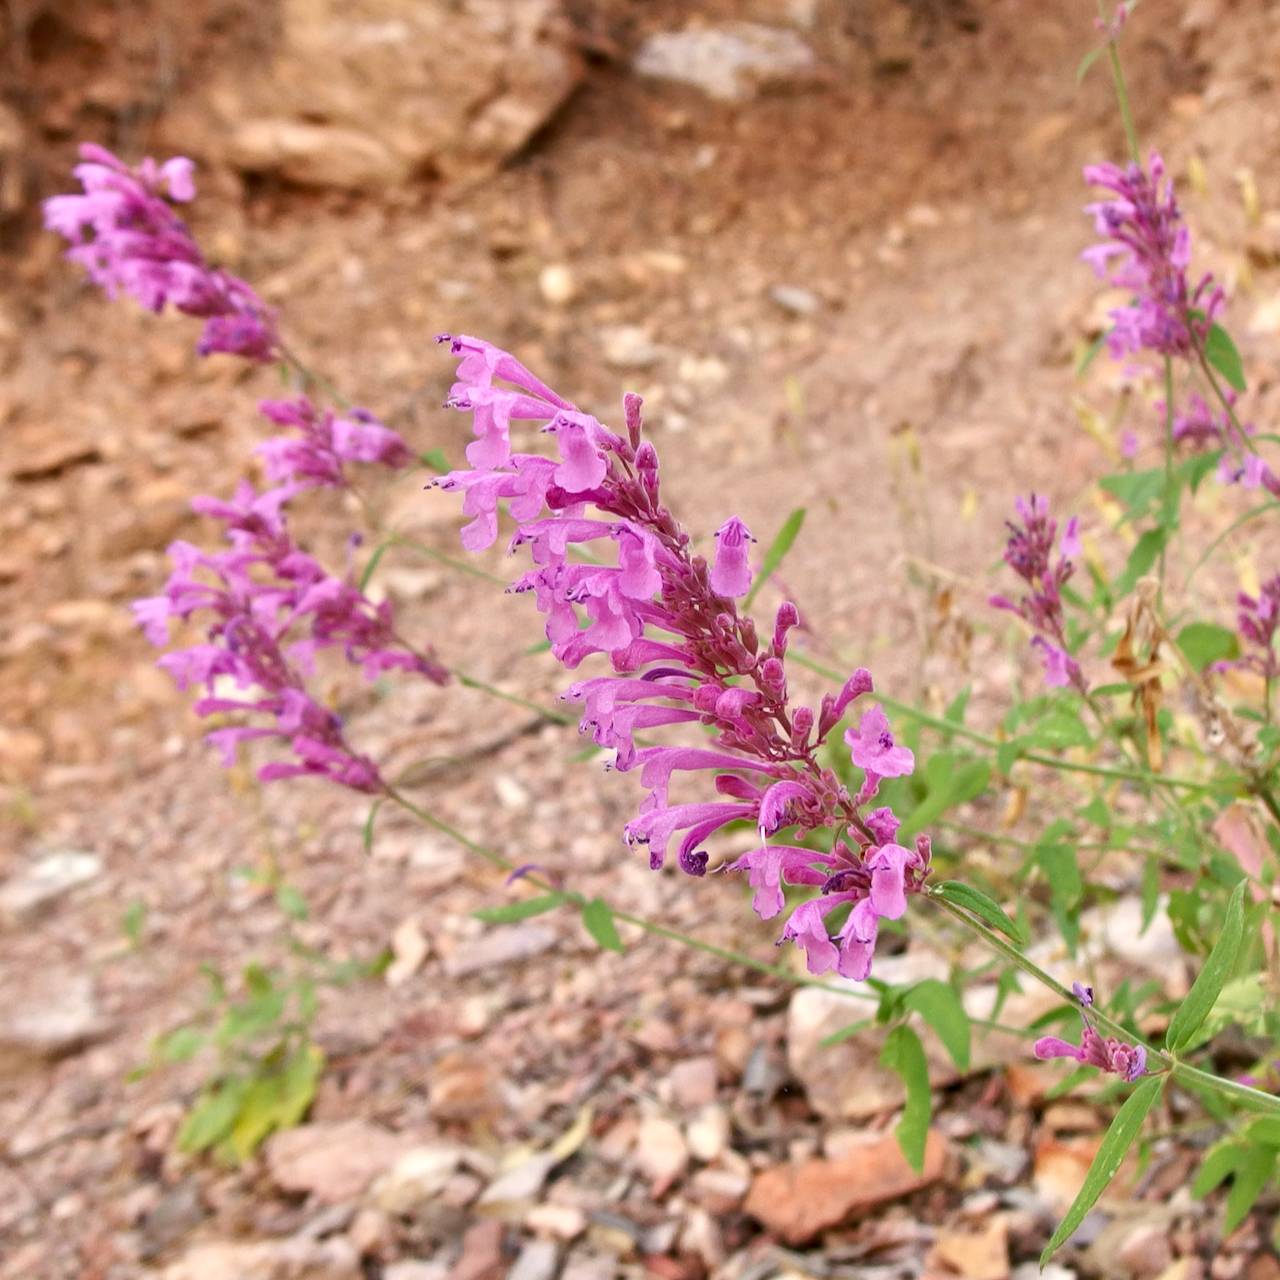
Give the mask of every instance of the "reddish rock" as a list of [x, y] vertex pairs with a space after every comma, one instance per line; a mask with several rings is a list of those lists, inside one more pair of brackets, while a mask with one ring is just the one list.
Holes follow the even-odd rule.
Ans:
[[800, 1163], [776, 1166], [757, 1175], [743, 1208], [769, 1231], [792, 1245], [802, 1244], [826, 1229], [936, 1182], [943, 1173], [947, 1145], [939, 1134], [929, 1133], [923, 1170], [918, 1175], [907, 1163], [893, 1134], [887, 1134], [838, 1160], [815, 1158]]

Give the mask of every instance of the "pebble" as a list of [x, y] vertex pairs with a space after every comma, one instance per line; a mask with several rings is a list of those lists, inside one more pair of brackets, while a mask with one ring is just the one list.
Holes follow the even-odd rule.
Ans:
[[267, 1167], [273, 1180], [284, 1192], [310, 1195], [317, 1203], [334, 1204], [361, 1196], [377, 1176], [392, 1166], [405, 1151], [409, 1139], [363, 1121], [354, 1120], [333, 1124], [312, 1124], [275, 1134], [266, 1146]]
[[806, 317], [815, 315], [821, 308], [821, 300], [810, 290], [797, 286], [781, 284], [770, 287], [769, 298], [784, 311], [792, 315]]
[[715, 1059], [711, 1057], [700, 1057], [685, 1060], [676, 1064], [669, 1073], [668, 1082], [673, 1103], [682, 1110], [692, 1110], [707, 1105], [715, 1100], [717, 1087], [717, 1071]]
[[650, 334], [643, 327], [631, 325], [605, 327], [600, 332], [603, 356], [607, 364], [619, 370], [642, 370], [652, 367], [661, 360], [663, 353], [661, 348], [655, 344]]
[[690, 1153], [696, 1159], [705, 1163], [711, 1163], [718, 1159], [728, 1146], [731, 1134], [731, 1126], [728, 1113], [721, 1105], [709, 1104], [686, 1126], [685, 1135]]
[[507, 1280], [553, 1280], [559, 1265], [559, 1248], [552, 1240], [538, 1239], [525, 1242], [508, 1274]]
[[692, 28], [676, 32], [659, 32], [649, 36], [639, 48], [632, 67], [640, 75], [686, 84], [719, 102], [739, 102], [748, 100], [765, 84], [811, 79], [817, 63], [812, 49], [793, 31], [747, 22], [735, 22], [720, 27]]
[[679, 1127], [662, 1116], [650, 1116], [641, 1121], [632, 1158], [641, 1173], [650, 1180], [652, 1196], [659, 1197], [683, 1175], [688, 1163], [689, 1151]]
[[70, 850], [48, 853], [15, 873], [0, 884], [0, 919], [15, 923], [33, 918], [70, 891], [97, 878], [103, 870], [102, 859], [93, 853]]
[[556, 934], [546, 926], [533, 923], [524, 923], [507, 926], [494, 927], [474, 941], [461, 944], [445, 961], [445, 972], [453, 979], [497, 968], [505, 968], [522, 962], [553, 948], [557, 940]]
[[566, 306], [574, 300], [578, 292], [577, 285], [573, 272], [567, 264], [547, 264], [539, 274], [539, 289], [545, 301], [554, 306]]
[[378, 1179], [373, 1188], [373, 1199], [380, 1208], [391, 1214], [405, 1216], [441, 1193], [461, 1162], [462, 1148], [442, 1144], [418, 1146], [404, 1152], [389, 1170]]
[[24, 975], [22, 985], [0, 995], [0, 1075], [5, 1067], [27, 1065], [31, 1059], [50, 1059], [66, 1055], [102, 1037], [109, 1027], [99, 1007], [94, 983], [90, 974], [73, 969], [59, 968], [39, 970]]
[[575, 1206], [550, 1203], [544, 1203], [531, 1208], [525, 1218], [525, 1225], [532, 1233], [549, 1236], [569, 1242], [581, 1235], [587, 1225], [585, 1212]]

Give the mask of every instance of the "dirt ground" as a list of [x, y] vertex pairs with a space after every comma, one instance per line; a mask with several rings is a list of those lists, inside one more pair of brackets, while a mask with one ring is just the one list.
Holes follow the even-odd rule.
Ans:
[[[857, 1143], [890, 1133], [899, 1101], [874, 1094], [874, 1044], [815, 1067], [806, 991], [626, 928], [624, 955], [600, 952], [573, 919], [552, 915], [497, 931], [469, 914], [510, 897], [499, 874], [445, 838], [386, 813], [366, 854], [363, 804], [310, 782], [257, 789], [218, 766], [128, 614], [127, 601], [159, 589], [169, 540], [209, 536], [185, 506], [192, 494], [229, 492], [264, 432], [253, 404], [279, 387], [276, 373], [194, 356], [192, 326], [94, 295], [38, 226], [34, 202], [63, 188], [79, 137], [130, 155], [190, 153], [202, 167], [193, 224], [213, 252], [280, 305], [292, 345], [348, 395], [399, 425], [418, 447], [461, 456], [463, 419], [438, 411], [453, 367], [431, 341], [438, 331], [477, 333], [511, 348], [561, 392], [612, 421], [624, 388], [642, 392], [674, 508], [701, 539], [734, 511], [767, 537], [797, 505], [809, 518], [783, 573], [818, 659], [870, 666], [887, 693], [937, 706], [970, 683], [978, 720], [994, 720], [1026, 668], [982, 606], [1012, 495], [1033, 488], [1075, 502], [1104, 460], [1072, 402], [1109, 406], [1113, 370], [1072, 371], [1099, 324], [1098, 286], [1076, 257], [1088, 241], [1079, 166], [1123, 150], [1105, 76], [1073, 77], [1092, 36], [1087, 6], [833, 0], [469, 2], [145, 0], [133, 5], [23, 0], [0, 14], [0, 879], [60, 850], [97, 859], [79, 887], [0, 925], [0, 1021], [33, 1006], [78, 1028], [53, 1048], [0, 1046], [0, 1276], [8, 1277], [540, 1277], [1025, 1276], [1106, 1123], [1101, 1109], [1043, 1101], [1044, 1078], [1012, 1059], [939, 1086], [933, 1180], [878, 1201], [891, 1179]], [[375, 758], [435, 762], [419, 803], [473, 838], [635, 912], [773, 963], [776, 954], [733, 883], [649, 874], [618, 837], [637, 797], [630, 780], [575, 761], [575, 732], [459, 685], [351, 695], [351, 733]], [[1203, 261], [1229, 280], [1259, 419], [1279, 396], [1280, 10], [1265, 0], [1144, 0], [1125, 45], [1140, 130], [1178, 174]], [[278, 1144], [236, 1170], [174, 1152], [173, 1131], [200, 1081], [201, 1062], [127, 1079], [153, 1039], [200, 1009], [201, 970], [285, 959], [274, 895], [235, 873], [277, 865], [311, 905], [300, 936], [337, 959], [423, 944], [403, 980], [370, 979], [325, 997], [318, 1028], [329, 1064], [300, 1149]], [[1061, 1258], [1064, 1276], [1280, 1277], [1262, 1209], [1218, 1249], [1214, 1214], [1184, 1193], [1194, 1150], [1171, 1141]], [[381, 577], [414, 633], [467, 673], [548, 707], [564, 680], [537, 641], [533, 610], [482, 581], [406, 552]], [[652, 34], [749, 20], [787, 33], [813, 51], [812, 65], [748, 87], [735, 103], [635, 71], [634, 57]], [[853, 1199], [834, 1227], [791, 1239], [749, 1209], [752, 1177], [817, 1154]], [[457, 551], [454, 503], [407, 480], [384, 495], [387, 519], [440, 551]], [[337, 556], [351, 513], [319, 507], [309, 534]], [[494, 1185], [569, 1134], [563, 1153], [528, 1187]], [[434, 1151], [439, 1184], [405, 1188], [401, 1156]]]

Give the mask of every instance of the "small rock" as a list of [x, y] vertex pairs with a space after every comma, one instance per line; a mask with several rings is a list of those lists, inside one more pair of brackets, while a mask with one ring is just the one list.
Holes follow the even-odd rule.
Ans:
[[353, 129], [282, 118], [263, 118], [244, 121], [234, 129], [226, 143], [227, 157], [231, 163], [248, 172], [277, 172], [290, 181], [303, 185], [361, 191], [371, 186], [388, 187], [407, 180], [410, 164], [373, 135]]
[[731, 1134], [730, 1118], [724, 1107], [713, 1104], [704, 1107], [686, 1127], [685, 1134], [690, 1153], [701, 1162], [710, 1163], [718, 1159], [728, 1145]]
[[775, 304], [788, 313], [797, 316], [811, 316], [817, 313], [821, 307], [820, 299], [811, 291], [802, 287], [780, 284], [770, 288], [769, 297]]
[[750, 1178], [748, 1174], [725, 1168], [707, 1168], [698, 1170], [690, 1180], [690, 1197], [714, 1214], [721, 1215], [736, 1211], [750, 1190]]
[[540, 271], [538, 283], [541, 294], [549, 304], [557, 306], [567, 306], [577, 295], [577, 285], [571, 268], [565, 264], [549, 264]]
[[557, 942], [556, 934], [543, 925], [523, 923], [490, 930], [474, 942], [463, 945], [445, 961], [445, 972], [452, 978], [463, 977], [495, 968], [507, 968], [551, 949]]
[[212, 1242], [197, 1246], [163, 1271], [164, 1280], [313, 1280], [361, 1280], [362, 1274], [358, 1257], [348, 1242], [341, 1238], [322, 1241], [295, 1238], [289, 1240], [254, 1243]]
[[712, 99], [725, 102], [743, 102], [767, 85], [813, 79], [816, 63], [812, 49], [792, 31], [744, 21], [719, 27], [655, 33], [646, 39], [635, 56], [633, 68], [640, 75], [691, 85]]
[[417, 1260], [402, 1260], [391, 1264], [382, 1271], [383, 1280], [450, 1280], [450, 1267], [445, 1262], [432, 1262]]
[[690, 1110], [707, 1105], [715, 1100], [717, 1087], [717, 1071], [714, 1057], [700, 1057], [686, 1060], [676, 1064], [669, 1073], [668, 1080], [674, 1104], [681, 1109]]
[[44, 969], [25, 974], [21, 983], [0, 994], [0, 1069], [28, 1065], [32, 1059], [52, 1059], [71, 1053], [102, 1037], [109, 1027], [99, 1008], [93, 979], [85, 972], [66, 969]]
[[8, 878], [0, 887], [0, 919], [16, 922], [36, 916], [43, 909], [73, 889], [94, 879], [102, 873], [103, 862], [96, 854], [67, 850], [48, 854]]
[[432, 1114], [439, 1119], [477, 1122], [493, 1118], [501, 1111], [503, 1103], [500, 1093], [500, 1084], [493, 1071], [491, 1058], [475, 1050], [461, 1050], [443, 1055], [432, 1067], [429, 1079], [429, 1092]]
[[141, 1222], [142, 1247], [141, 1254], [144, 1260], [156, 1257], [169, 1249], [204, 1220], [206, 1213], [198, 1185], [192, 1180], [185, 1180], [167, 1191], [153, 1208], [146, 1213]]
[[447, 1145], [429, 1145], [415, 1147], [405, 1152], [386, 1173], [374, 1184], [372, 1196], [378, 1207], [390, 1214], [406, 1216], [442, 1192], [461, 1162], [463, 1152], [459, 1147]]
[[423, 934], [416, 915], [407, 917], [396, 929], [392, 936], [391, 946], [394, 958], [385, 973], [386, 983], [392, 987], [402, 986], [418, 970], [430, 951], [430, 944]]
[[908, 1164], [893, 1134], [885, 1134], [839, 1161], [814, 1158], [795, 1165], [780, 1165], [765, 1170], [755, 1177], [743, 1209], [788, 1243], [796, 1246], [856, 1215], [909, 1194], [940, 1179], [945, 1165], [946, 1143], [939, 1135], [931, 1131], [927, 1139], [923, 1171], [918, 1174]]
[[1121, 1265], [1134, 1275], [1139, 1277], [1158, 1276], [1169, 1267], [1173, 1260], [1167, 1224], [1151, 1222], [1140, 1225], [1130, 1232], [1119, 1249], [1116, 1256]]
[[587, 1222], [585, 1213], [575, 1206], [552, 1203], [545, 1203], [532, 1207], [525, 1218], [525, 1226], [532, 1232], [553, 1237], [565, 1241], [576, 1239], [586, 1228]]
[[973, 1231], [945, 1231], [940, 1233], [926, 1261], [926, 1267], [942, 1266], [969, 1280], [1007, 1280], [1010, 1272], [1008, 1253], [1008, 1227], [1003, 1215], [994, 1215], [983, 1228]]
[[559, 1248], [553, 1241], [542, 1239], [527, 1241], [520, 1251], [514, 1264], [507, 1275], [507, 1280], [553, 1280], [559, 1266]]
[[361, 1196], [377, 1176], [394, 1164], [403, 1155], [410, 1140], [363, 1121], [353, 1120], [334, 1124], [311, 1124], [276, 1134], [269, 1140], [266, 1150], [267, 1165], [273, 1181], [285, 1192], [310, 1195], [316, 1202], [332, 1204]]
[[503, 1280], [506, 1270], [503, 1254], [504, 1225], [496, 1220], [485, 1220], [472, 1225], [463, 1236], [461, 1254], [450, 1273], [450, 1280]]
[[539, 1195], [548, 1175], [561, 1159], [552, 1153], [540, 1153], [525, 1160], [499, 1175], [485, 1190], [477, 1203], [483, 1207], [514, 1205], [530, 1202]]
[[1078, 1193], [1100, 1145], [1100, 1137], [1068, 1139], [1051, 1139], [1042, 1141], [1036, 1146], [1033, 1178], [1036, 1189], [1044, 1198], [1061, 1211], [1065, 1211]]
[[642, 1120], [637, 1136], [633, 1158], [641, 1173], [650, 1180], [652, 1196], [659, 1197], [682, 1176], [688, 1164], [689, 1152], [679, 1127], [661, 1116], [650, 1116]]
[[725, 1261], [726, 1253], [723, 1236], [717, 1221], [703, 1208], [694, 1208], [688, 1212], [678, 1236], [678, 1251], [682, 1254], [690, 1254], [701, 1259], [710, 1271]]
[[394, 1241], [394, 1231], [388, 1216], [378, 1209], [365, 1207], [357, 1213], [346, 1235], [353, 1247], [361, 1257], [377, 1257], [390, 1247]]
[[622, 325], [604, 328], [600, 332], [603, 356], [608, 365], [621, 370], [640, 370], [652, 367], [660, 361], [663, 353], [646, 330], [639, 326]]

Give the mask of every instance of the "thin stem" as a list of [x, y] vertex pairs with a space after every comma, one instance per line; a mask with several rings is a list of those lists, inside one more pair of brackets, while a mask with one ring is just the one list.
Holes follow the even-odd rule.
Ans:
[[1162, 516], [1162, 524], [1165, 536], [1161, 540], [1158, 571], [1158, 605], [1163, 611], [1163, 601], [1168, 539], [1176, 517], [1174, 507], [1180, 496], [1180, 490], [1175, 491], [1173, 476], [1173, 420], [1174, 416], [1173, 393], [1173, 370], [1172, 359], [1166, 355], [1164, 359], [1165, 429], [1164, 434], [1164, 500]]
[[462, 686], [483, 692], [489, 695], [512, 704], [532, 711], [539, 716], [553, 723], [564, 725], [576, 723], [576, 718], [549, 709], [540, 704], [504, 690], [454, 668], [451, 672]]
[[[747, 968], [795, 986], [816, 988], [864, 1002], [878, 1002], [879, 998], [873, 991], [839, 985], [824, 980], [795, 973], [784, 965], [767, 963], [747, 954], [719, 946], [635, 914], [613, 910], [616, 919], [632, 925], [653, 936], [676, 942], [686, 947]], [[516, 870], [516, 864], [497, 852], [478, 843], [450, 824], [418, 806], [394, 788], [388, 788], [386, 796], [420, 821], [434, 828], [496, 867], [508, 872]], [[525, 875], [524, 879], [536, 887], [562, 894], [566, 902], [581, 907], [588, 901], [583, 894], [563, 889], [538, 875]], [[1032, 1034], [1028, 1029], [1009, 1026], [992, 1020], [973, 1018], [973, 1024], [1027, 1039]]]
[[[1108, 56], [1114, 88], [1131, 160], [1136, 164], [1141, 164], [1139, 141], [1133, 118], [1127, 86], [1119, 55], [1117, 42], [1113, 34], [1108, 37]], [[1110, 24], [1104, 0], [1099, 0], [1098, 9], [1105, 29], [1110, 30]]]
[[[1142, 1046], [1147, 1051], [1149, 1060], [1154, 1058], [1172, 1075], [1229, 1097], [1254, 1109], [1280, 1114], [1280, 1098], [1192, 1066], [1160, 1050], [1094, 1007], [1089, 1010], [1090, 1020], [1112, 1035]], [[935, 892], [924, 895], [928, 900], [940, 907], [981, 939], [983, 943], [1068, 1003], [1077, 1004], [1074, 994], [993, 930]]]

